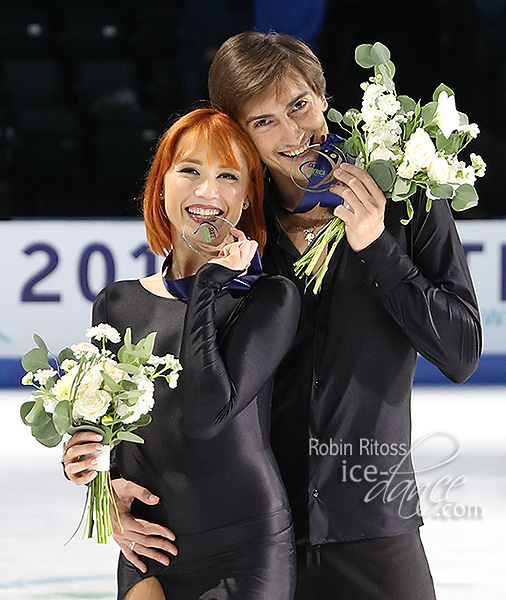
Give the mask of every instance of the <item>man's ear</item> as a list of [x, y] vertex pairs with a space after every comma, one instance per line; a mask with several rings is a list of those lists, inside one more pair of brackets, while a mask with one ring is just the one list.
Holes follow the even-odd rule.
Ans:
[[325, 96], [321, 96], [320, 99], [320, 101], [322, 105], [322, 112], [324, 112], [327, 110], [328, 106], [328, 102], [326, 97]]

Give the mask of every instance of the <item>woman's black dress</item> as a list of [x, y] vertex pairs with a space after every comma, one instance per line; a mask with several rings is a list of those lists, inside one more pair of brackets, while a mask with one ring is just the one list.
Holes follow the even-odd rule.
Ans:
[[219, 265], [206, 264], [196, 274], [188, 301], [157, 296], [148, 291], [137, 280], [116, 282], [103, 289], [94, 302], [93, 323], [107, 322], [122, 332], [130, 326], [134, 343], [152, 331], [158, 331], [153, 353], [160, 355], [171, 353], [179, 357], [183, 366], [177, 389], [170, 389], [163, 378], [156, 380], [152, 423], [138, 430], [145, 444], [123, 443], [116, 448], [114, 473], [145, 487], [161, 498], [159, 504], [151, 507], [135, 500], [132, 506], [134, 516], [167, 526], [175, 532], [179, 553], [168, 567], [143, 557], [149, 569], [145, 575], [121, 555], [118, 570], [118, 599], [122, 598], [131, 587], [145, 577], [156, 576], [162, 584], [167, 600], [287, 600], [292, 598], [295, 578], [294, 547], [288, 501], [269, 443], [271, 389], [274, 372], [291, 344], [298, 324], [300, 299], [296, 287], [282, 276], [260, 277], [245, 296], [234, 298], [225, 286], [239, 273]]

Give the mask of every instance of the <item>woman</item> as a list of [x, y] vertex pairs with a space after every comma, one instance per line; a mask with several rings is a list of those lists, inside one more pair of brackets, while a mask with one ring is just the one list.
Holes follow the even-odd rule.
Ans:
[[[183, 239], [189, 221], [195, 226], [221, 218], [238, 225], [262, 248], [265, 239], [262, 211], [262, 172], [256, 150], [243, 130], [225, 114], [209, 109], [197, 109], [178, 120], [161, 139], [145, 185], [144, 210], [148, 241], [153, 252], [168, 255], [161, 272], [138, 281], [122, 281], [111, 284], [95, 298], [93, 323], [108, 322], [120, 331], [130, 326], [135, 340], [157, 329], [155, 354], [179, 353], [183, 368], [176, 390], [157, 380], [152, 424], [142, 429], [143, 445], [122, 443], [116, 450], [114, 475], [151, 489], [161, 500], [153, 506], [133, 502], [133, 516], [174, 529], [177, 536], [177, 554], [167, 567], [148, 558], [145, 573], [121, 555], [118, 570], [118, 599], [132, 600], [140, 598], [190, 600], [203, 599], [288, 600], [293, 596], [294, 549], [288, 503], [269, 444], [270, 395], [273, 373], [291, 344], [298, 323], [299, 295], [294, 285], [282, 277], [258, 277], [245, 292], [250, 279], [241, 278], [254, 258], [258, 245], [239, 230], [233, 230], [216, 259], [194, 252]], [[68, 476], [77, 484], [90, 482], [95, 456], [94, 435], [80, 433], [66, 444], [63, 459]], [[127, 548], [136, 548], [134, 539]]]

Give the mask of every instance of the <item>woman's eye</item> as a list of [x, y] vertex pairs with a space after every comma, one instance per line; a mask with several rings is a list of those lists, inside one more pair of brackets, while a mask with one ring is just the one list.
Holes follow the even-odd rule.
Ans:
[[192, 167], [186, 167], [179, 169], [178, 172], [183, 173], [190, 174], [194, 174], [198, 175], [199, 174], [198, 170]]
[[239, 179], [235, 174], [227, 172], [219, 174], [219, 177], [231, 180], [236, 181]]

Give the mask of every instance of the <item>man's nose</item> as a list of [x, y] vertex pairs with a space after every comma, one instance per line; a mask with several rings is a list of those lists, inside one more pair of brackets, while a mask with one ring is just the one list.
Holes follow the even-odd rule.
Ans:
[[305, 134], [304, 130], [300, 128], [298, 124], [292, 117], [286, 116], [282, 121], [282, 133], [283, 137], [282, 142], [288, 145], [296, 146], [301, 143], [303, 139]]

